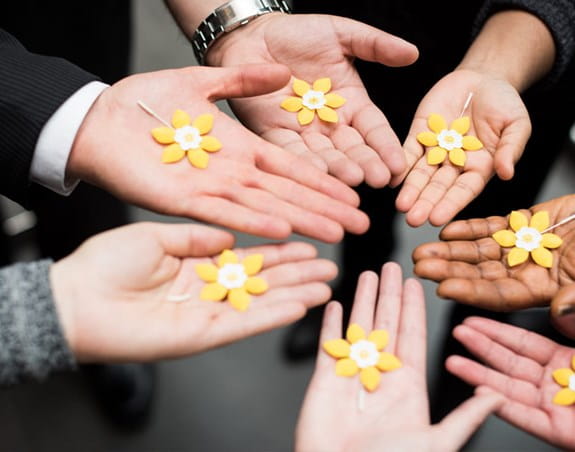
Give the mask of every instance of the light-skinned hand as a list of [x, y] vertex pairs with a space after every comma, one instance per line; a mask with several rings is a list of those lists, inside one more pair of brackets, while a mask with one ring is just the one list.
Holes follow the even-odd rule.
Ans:
[[[182, 357], [223, 345], [291, 323], [304, 316], [307, 309], [327, 301], [331, 292], [325, 282], [334, 278], [337, 272], [335, 265], [329, 261], [317, 259], [315, 248], [309, 244], [294, 242], [234, 250], [241, 257], [256, 253], [264, 254], [264, 267], [259, 275], [267, 281], [270, 290], [253, 299], [247, 311], [237, 312], [229, 303], [200, 300], [199, 295], [205, 284], [195, 273], [195, 264], [210, 262], [225, 249], [233, 247], [234, 237], [226, 232], [199, 225], [139, 223], [110, 231], [91, 238], [73, 253], [52, 266], [51, 277], [54, 295], [64, 332], [73, 353], [80, 362], [133, 362]], [[189, 300], [178, 302], [170, 301], [170, 297], [189, 295]]]
[[[447, 75], [432, 87], [419, 105], [404, 145], [408, 169], [403, 175], [394, 179], [391, 185], [396, 185], [405, 178], [396, 202], [397, 209], [406, 213], [406, 220], [410, 226], [422, 226], [426, 221], [435, 226], [444, 225], [480, 194], [489, 180], [496, 174], [505, 181], [513, 177], [515, 164], [521, 156], [531, 132], [531, 124], [528, 113], [517, 90], [507, 81], [479, 71], [458, 69]], [[471, 128], [466, 134], [479, 138], [483, 145], [483, 149], [465, 152], [467, 160], [463, 169], [446, 160], [442, 165], [430, 165], [427, 161], [428, 150], [416, 140], [417, 134], [428, 130], [427, 119], [431, 113], [441, 114], [449, 126], [453, 120], [459, 118], [470, 93], [474, 93], [471, 102], [464, 114], [471, 119]]]
[[421, 286], [415, 279], [408, 279], [404, 284], [400, 267], [394, 263], [388, 263], [383, 268], [380, 281], [374, 272], [365, 272], [360, 277], [349, 323], [358, 323], [367, 332], [377, 329], [386, 329], [389, 334], [389, 345], [383, 350], [394, 354], [402, 361], [402, 368], [383, 374], [379, 388], [365, 396], [365, 407], [359, 411], [358, 395], [362, 387], [358, 376], [348, 378], [335, 375], [335, 360], [320, 348], [324, 341], [342, 337], [342, 307], [337, 301], [328, 304], [324, 318], [316, 367], [301, 410], [296, 433], [296, 448], [297, 452], [402, 450], [441, 451], [458, 450], [491, 412], [500, 406], [503, 398], [493, 394], [472, 397], [451, 413], [439, 424], [432, 426], [430, 422], [426, 378], [426, 327], [424, 294]]
[[335, 16], [310, 14], [290, 15], [277, 13], [265, 15], [218, 40], [206, 56], [209, 65], [228, 66], [249, 63], [281, 63], [289, 68], [293, 77], [312, 83], [317, 79], [328, 77], [332, 80], [332, 91], [344, 97], [348, 102], [336, 110], [340, 121], [336, 124], [328, 124], [316, 118], [310, 125], [302, 126], [298, 123], [296, 114], [284, 111], [279, 107], [282, 101], [293, 94], [291, 83], [278, 91], [249, 99], [235, 99], [229, 103], [243, 123], [267, 140], [313, 161], [319, 167], [351, 186], [364, 182], [374, 187], [382, 187], [388, 184], [390, 177], [401, 174], [405, 169], [405, 161], [399, 141], [384, 115], [372, 102], [353, 64], [354, 57], [394, 67], [410, 65], [418, 58], [416, 47], [399, 38], [356, 21]]
[[[369, 223], [366, 215], [356, 209], [360, 199], [349, 187], [293, 154], [263, 140], [218, 109], [214, 101], [225, 98], [256, 95], [276, 90], [286, 84], [289, 78], [289, 70], [280, 64], [230, 68], [194, 67], [135, 75], [122, 80], [104, 91], [91, 108], [78, 133], [69, 162], [69, 174], [99, 186], [124, 200], [161, 213], [192, 218], [269, 238], [284, 238], [295, 232], [328, 242], [338, 242], [346, 231], [363, 234]], [[168, 123], [177, 108], [186, 111], [192, 119], [209, 112], [216, 118], [210, 135], [219, 139], [224, 146], [219, 152], [211, 153], [208, 168], [196, 169], [185, 159], [177, 163], [163, 164], [161, 158], [164, 147], [152, 138], [150, 130], [163, 126], [158, 120], [144, 112], [137, 103], [140, 99]]]
[[572, 406], [561, 406], [552, 403], [553, 397], [561, 388], [552, 377], [553, 371], [562, 368], [569, 368], [575, 349], [559, 345], [547, 338], [520, 328], [488, 319], [476, 317], [470, 317], [454, 330], [454, 336], [484, 364], [459, 356], [452, 356], [447, 361], [447, 369], [473, 386], [483, 385], [483, 389], [478, 392], [484, 393], [486, 388], [504, 395], [507, 399], [496, 412], [497, 416], [523, 430], [563, 449], [575, 450], [575, 437], [572, 432], [575, 421], [575, 412]]

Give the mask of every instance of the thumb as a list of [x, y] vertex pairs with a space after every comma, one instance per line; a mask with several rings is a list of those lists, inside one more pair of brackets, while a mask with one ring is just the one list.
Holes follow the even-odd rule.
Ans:
[[286, 85], [290, 79], [290, 71], [286, 66], [278, 64], [260, 64], [256, 65], [245, 65], [222, 68], [204, 68], [209, 87], [206, 97], [211, 101], [230, 98], [255, 96], [269, 93], [280, 89]]
[[527, 117], [515, 121], [506, 127], [503, 131], [494, 154], [494, 168], [499, 178], [503, 180], [510, 180], [514, 174], [514, 166], [520, 158], [528, 141], [531, 134], [531, 124], [529, 118]]
[[439, 450], [460, 450], [462, 447], [472, 435], [479, 428], [489, 415], [498, 409], [505, 402], [505, 398], [501, 394], [490, 391], [488, 392], [480, 393], [467, 400], [446, 416], [440, 424], [436, 425], [434, 435], [438, 435], [434, 441], [434, 449]]
[[572, 339], [575, 339], [575, 284], [571, 284], [560, 289], [552, 300], [550, 313], [552, 322], [556, 329], [566, 336]]
[[155, 237], [168, 255], [184, 258], [189, 257], [210, 257], [224, 250], [233, 247], [234, 243], [234, 236], [228, 232], [207, 226], [190, 224], [174, 224], [144, 223], [140, 227], [150, 228]]

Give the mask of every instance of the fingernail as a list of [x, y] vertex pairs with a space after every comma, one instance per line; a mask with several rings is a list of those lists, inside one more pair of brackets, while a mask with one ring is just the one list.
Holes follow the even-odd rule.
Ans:
[[567, 305], [562, 307], [561, 307], [558, 312], [558, 316], [563, 316], [575, 313], [575, 305]]

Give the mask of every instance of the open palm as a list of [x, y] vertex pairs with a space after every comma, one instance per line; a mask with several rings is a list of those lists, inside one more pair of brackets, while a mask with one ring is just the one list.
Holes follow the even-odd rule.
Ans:
[[[507, 81], [469, 70], [456, 70], [439, 81], [422, 100], [417, 110], [404, 146], [409, 170], [401, 177], [394, 180], [394, 185], [405, 179], [396, 202], [398, 210], [407, 213], [406, 220], [412, 226], [420, 226], [427, 221], [436, 226], [445, 224], [477, 197], [494, 174], [507, 181], [514, 175], [514, 165], [521, 156], [531, 132], [531, 125], [528, 113], [517, 91]], [[448, 161], [439, 165], [430, 165], [427, 161], [427, 150], [417, 140], [417, 134], [428, 130], [427, 118], [434, 113], [441, 114], [449, 124], [460, 116], [470, 93], [474, 95], [464, 115], [470, 117], [471, 127], [467, 134], [479, 138], [484, 147], [475, 151], [466, 151], [466, 162], [463, 168]]]
[[[509, 268], [507, 258], [510, 248], [501, 248], [491, 236], [496, 232], [503, 229], [509, 229], [507, 217], [490, 217], [485, 219], [475, 219], [452, 222], [442, 230], [440, 237], [443, 241], [421, 245], [414, 252], [415, 272], [418, 276], [440, 282], [437, 292], [439, 296], [486, 309], [498, 311], [511, 311], [531, 307], [548, 305], [561, 287], [575, 283], [575, 222], [567, 223], [552, 231], [563, 239], [563, 244], [557, 249], [550, 250], [553, 255], [553, 266], [549, 269], [539, 266], [530, 258], [523, 264]], [[539, 211], [547, 211], [552, 225], [575, 213], [575, 196], [569, 195], [542, 203], [522, 212], [528, 217]]]
[[554, 396], [561, 388], [552, 377], [553, 370], [569, 367], [575, 353], [575, 349], [562, 346], [544, 337], [520, 328], [483, 318], [471, 317], [455, 329], [454, 335], [466, 348], [486, 365], [481, 364], [469, 359], [458, 356], [449, 357], [446, 365], [450, 371], [470, 384], [486, 386], [506, 396], [508, 400], [497, 410], [497, 415], [508, 422], [559, 447], [571, 450], [575, 448], [575, 438], [573, 431], [575, 424], [575, 412], [572, 407], [559, 406], [552, 402]]
[[[368, 227], [368, 218], [354, 207], [359, 203], [357, 195], [343, 183], [325, 174], [304, 160], [262, 139], [219, 110], [214, 103], [217, 99], [267, 92], [284, 85], [288, 79], [287, 68], [277, 65], [237, 68], [188, 68], [141, 74], [126, 78], [104, 91], [95, 103], [81, 128], [72, 153], [70, 165], [74, 174], [107, 190], [125, 200], [165, 214], [189, 217], [270, 238], [286, 238], [292, 231], [331, 243], [340, 240], [344, 230], [361, 233]], [[151, 135], [152, 129], [163, 126], [159, 120], [145, 113], [136, 103], [141, 100], [168, 123], [177, 109], [187, 112], [192, 120], [208, 112], [214, 116], [213, 128], [209, 133], [223, 144], [221, 151], [210, 153], [208, 168], [196, 169], [185, 158], [177, 163], [162, 164], [162, 153], [165, 146], [155, 142]]]
[[393, 175], [401, 174], [406, 168], [399, 141], [382, 112], [373, 104], [353, 64], [355, 57], [392, 66], [402, 66], [414, 63], [418, 53], [414, 46], [398, 38], [358, 22], [334, 16], [269, 14], [221, 39], [208, 54], [209, 64], [229, 66], [248, 63], [280, 63], [289, 67], [293, 76], [309, 83], [328, 76], [332, 81], [332, 92], [339, 94], [347, 100], [344, 106], [337, 109], [340, 121], [336, 124], [328, 124], [316, 118], [311, 124], [302, 127], [297, 120], [297, 115], [280, 109], [280, 105], [285, 98], [293, 95], [291, 84], [276, 92], [248, 99], [236, 99], [231, 102], [232, 109], [246, 125], [266, 139], [299, 155], [307, 156], [320, 167], [349, 185], [356, 185], [364, 181], [375, 187], [385, 186]]

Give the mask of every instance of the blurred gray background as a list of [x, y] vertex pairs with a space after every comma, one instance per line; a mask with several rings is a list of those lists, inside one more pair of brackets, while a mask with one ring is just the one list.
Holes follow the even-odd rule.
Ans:
[[[158, 391], [151, 420], [143, 431], [129, 433], [120, 431], [108, 423], [98, 410], [84, 380], [73, 374], [57, 376], [42, 384], [28, 384], [0, 391], [0, 450], [28, 451], [288, 451], [292, 449], [293, 432], [302, 398], [313, 369], [313, 360], [298, 364], [288, 364], [282, 358], [279, 347], [286, 330], [279, 330], [205, 354], [178, 361], [164, 362], [158, 365]], [[136, 27], [133, 72], [143, 72], [192, 64], [194, 58], [190, 47], [175, 25], [160, 1], [136, 1], [134, 10]], [[517, 450], [542, 451], [555, 449], [494, 418], [490, 418], [468, 450]], [[435, 297], [435, 285], [425, 281], [428, 311], [429, 345], [429, 378], [433, 377], [439, 367], [438, 343], [444, 330], [447, 302]], [[395, 257], [407, 276], [411, 275], [411, 250], [419, 244], [436, 239], [438, 230], [429, 226], [416, 229], [409, 228], [400, 215], [395, 226], [400, 238]], [[570, 147], [564, 153], [549, 176], [540, 201], [575, 192], [574, 166], [569, 154], [575, 151]], [[11, 218], [3, 226], [16, 234], [33, 224], [33, 216], [5, 200], [0, 200], [8, 206]], [[179, 219], [163, 217], [135, 208], [131, 211], [133, 220], [183, 221]], [[338, 247], [313, 242], [318, 246], [321, 256], [338, 261]], [[242, 246], [258, 243], [259, 239], [243, 235], [238, 237], [238, 245]], [[24, 258], [34, 257], [34, 250], [24, 246], [20, 252]]]

